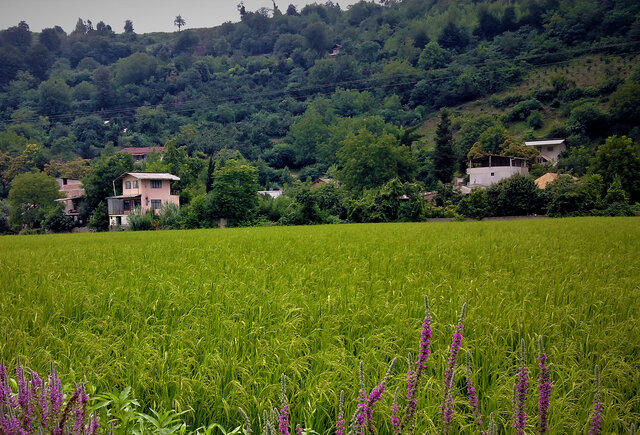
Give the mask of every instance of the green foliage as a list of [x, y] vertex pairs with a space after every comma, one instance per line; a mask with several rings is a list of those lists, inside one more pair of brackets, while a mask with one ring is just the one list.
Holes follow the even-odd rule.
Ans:
[[436, 178], [441, 182], [446, 183], [451, 181], [456, 167], [456, 157], [453, 146], [453, 140], [451, 128], [451, 123], [449, 119], [449, 114], [446, 110], [441, 113], [441, 119], [436, 131], [435, 150], [433, 157]]
[[10, 231], [9, 219], [10, 213], [10, 206], [7, 200], [0, 200], [0, 235], [9, 233]]
[[161, 206], [159, 211], [158, 218], [158, 227], [161, 229], [180, 229], [182, 224], [182, 219], [179, 208], [176, 204], [170, 203], [166, 203]]
[[121, 189], [121, 185], [114, 184], [115, 179], [124, 173], [132, 171], [134, 166], [134, 161], [132, 155], [125, 153], [118, 153], [111, 156], [105, 156], [93, 161], [89, 174], [82, 180], [86, 193], [88, 206], [92, 209], [96, 208], [100, 202], [106, 203], [106, 198], [117, 193], [117, 189]]
[[41, 83], [38, 89], [39, 95], [39, 107], [42, 113], [46, 115], [58, 115], [66, 112], [70, 109], [71, 95], [71, 90], [65, 81], [57, 79], [51, 79]]
[[53, 206], [48, 210], [42, 223], [42, 227], [47, 230], [51, 232], [69, 232], [74, 228], [75, 224], [72, 218], [68, 216], [63, 213], [63, 207], [59, 206]]
[[487, 190], [487, 201], [491, 209], [493, 216], [519, 216], [530, 215], [538, 213], [542, 210], [542, 199], [540, 191], [532, 178], [517, 174], [492, 185]]
[[585, 180], [575, 180], [570, 176], [561, 176], [547, 185], [543, 194], [545, 199], [547, 216], [558, 217], [588, 215], [591, 211], [600, 201], [600, 189], [590, 190], [589, 181]]
[[30, 172], [22, 174], [16, 176], [11, 183], [8, 199], [11, 210], [10, 213], [10, 223], [12, 227], [20, 229], [25, 227], [32, 228], [37, 228], [41, 226], [49, 209], [55, 207], [55, 199], [60, 198], [59, 187], [55, 179], [41, 172]]
[[227, 162], [223, 167], [215, 169], [213, 187], [211, 193], [213, 217], [228, 219], [229, 224], [234, 226], [246, 224], [251, 222], [254, 216], [258, 203], [258, 197], [257, 192], [259, 187], [257, 183], [258, 177], [258, 172], [255, 167], [239, 163], [235, 159]]
[[458, 205], [458, 209], [459, 213], [466, 217], [477, 219], [482, 219], [491, 215], [491, 210], [488, 201], [488, 195], [485, 189], [477, 188], [472, 190], [470, 194], [461, 199]]
[[134, 231], [148, 231], [154, 229], [154, 220], [155, 216], [153, 211], [148, 211], [144, 212], [138, 207], [130, 212], [127, 218], [127, 229]]
[[417, 166], [415, 159], [407, 147], [400, 144], [397, 138], [387, 132], [376, 137], [366, 129], [360, 129], [357, 134], [351, 134], [342, 142], [342, 146], [337, 153], [340, 163], [339, 179], [348, 190], [355, 192], [377, 187], [395, 178], [405, 181], [410, 180], [414, 174]]
[[601, 175], [605, 183], [610, 184], [618, 177], [622, 184], [623, 189], [627, 192], [632, 202], [640, 200], [640, 153], [636, 144], [629, 138], [625, 136], [620, 137], [616, 136], [612, 136], [606, 139], [605, 144], [599, 146], [591, 165], [590, 172]]
[[105, 198], [105, 200], [99, 202], [93, 209], [92, 213], [88, 222], [88, 227], [95, 231], [105, 231], [109, 229], [109, 219], [107, 203]]
[[145, 80], [151, 77], [156, 72], [157, 64], [157, 60], [153, 57], [145, 53], [135, 53], [128, 57], [118, 60], [114, 66], [114, 81], [120, 86], [131, 84], [141, 84]]

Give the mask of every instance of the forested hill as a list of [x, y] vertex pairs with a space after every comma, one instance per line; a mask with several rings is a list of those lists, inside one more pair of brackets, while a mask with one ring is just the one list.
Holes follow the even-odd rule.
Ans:
[[[485, 148], [511, 134], [514, 138], [554, 136], [568, 137], [579, 166], [609, 134], [624, 134], [638, 139], [640, 69], [636, 66], [640, 37], [640, 3], [635, 0], [537, 0], [511, 1], [389, 0], [378, 3], [362, 1], [345, 10], [331, 1], [299, 9], [274, 2], [274, 8], [249, 11], [239, 5], [240, 22], [207, 29], [182, 29], [170, 34], [135, 34], [135, 22], [128, 22], [120, 34], [122, 23], [96, 24], [80, 19], [69, 35], [56, 25], [34, 34], [24, 22], [1, 32], [0, 61], [0, 197], [6, 196], [14, 175], [47, 165], [76, 159], [92, 159], [124, 147], [174, 144], [193, 157], [215, 156], [222, 149], [236, 150], [258, 167], [263, 188], [282, 186], [292, 173], [304, 179], [338, 171], [346, 165], [345, 137], [366, 128], [374, 138], [393, 136], [397, 147], [411, 145], [405, 172], [390, 174], [433, 187], [437, 177], [428, 121], [444, 107], [459, 107], [452, 115], [459, 172], [469, 148], [484, 135]], [[481, 100], [474, 110], [460, 110], [459, 104]]]

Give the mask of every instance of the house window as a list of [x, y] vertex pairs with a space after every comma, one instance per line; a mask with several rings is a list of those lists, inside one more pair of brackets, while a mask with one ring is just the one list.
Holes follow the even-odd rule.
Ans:
[[131, 189], [131, 183], [130, 181], [126, 181], [125, 184], [125, 189]]
[[552, 152], [554, 149], [554, 147], [552, 146], [547, 146], [547, 150], [548, 152]]
[[495, 174], [494, 172], [491, 172], [490, 175], [491, 176], [493, 177]]
[[126, 211], [130, 211], [131, 209], [131, 202], [127, 200], [126, 199], [123, 203], [123, 210]]
[[134, 180], [133, 183], [133, 188], [137, 188], [139, 187], [138, 180]]
[[162, 180], [151, 180], [151, 188], [162, 188]]
[[160, 200], [151, 200], [151, 209], [153, 210], [160, 209], [162, 204], [162, 201]]

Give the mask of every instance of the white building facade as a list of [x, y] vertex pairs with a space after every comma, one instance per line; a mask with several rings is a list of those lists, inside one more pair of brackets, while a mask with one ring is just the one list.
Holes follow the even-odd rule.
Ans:
[[490, 155], [470, 160], [466, 171], [469, 176], [469, 182], [468, 187], [472, 189], [476, 187], [485, 188], [502, 180], [517, 174], [528, 175], [529, 171], [527, 164], [527, 159], [515, 157]]
[[556, 164], [560, 154], [567, 149], [565, 139], [547, 139], [545, 140], [539, 140], [525, 141], [526, 146], [534, 147], [541, 154], [536, 159], [536, 163], [547, 163]]

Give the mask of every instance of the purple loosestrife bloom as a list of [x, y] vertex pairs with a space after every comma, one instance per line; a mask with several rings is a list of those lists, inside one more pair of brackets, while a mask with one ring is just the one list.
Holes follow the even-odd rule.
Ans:
[[84, 432], [85, 427], [85, 423], [87, 410], [88, 396], [85, 389], [84, 384], [79, 384], [76, 388], [76, 392], [78, 399], [76, 406], [75, 413], [75, 418], [73, 431], [75, 435], [79, 435]]
[[305, 431], [305, 429], [301, 426], [298, 424], [297, 423], [295, 430], [297, 435], [302, 435]]
[[49, 421], [57, 422], [63, 403], [64, 397], [62, 390], [61, 382], [57, 374], [57, 369], [52, 363], [48, 384], [48, 399], [49, 403], [47, 412]]
[[26, 432], [31, 432], [32, 428], [32, 422], [34, 411], [32, 398], [24, 374], [24, 370], [18, 357], [16, 369], [16, 375], [18, 382], [18, 402], [22, 412], [21, 426]]
[[40, 423], [42, 427], [46, 427], [47, 421], [47, 399], [46, 394], [44, 388], [44, 382], [36, 372], [32, 372], [31, 389], [31, 393], [33, 401], [37, 404], [40, 415]]
[[513, 427], [515, 428], [518, 435], [525, 435], [526, 417], [526, 402], [528, 391], [528, 369], [526, 365], [526, 348], [524, 338], [521, 341], [521, 364], [514, 390], [514, 420]]
[[450, 425], [453, 415], [453, 383], [458, 354], [462, 343], [464, 327], [464, 318], [466, 311], [467, 304], [464, 302], [459, 321], [455, 329], [455, 332], [453, 336], [448, 358], [447, 367], [445, 371], [444, 384], [444, 394], [443, 403], [440, 407], [443, 419], [443, 433], [448, 434], [450, 429]]
[[601, 429], [602, 415], [602, 408], [603, 406], [600, 395], [600, 373], [599, 368], [596, 364], [595, 369], [595, 395], [593, 401], [593, 408], [592, 415], [590, 419], [590, 427], [588, 433], [590, 435], [595, 435], [599, 434]]
[[99, 424], [99, 419], [98, 417], [94, 415], [94, 416], [91, 420], [89, 427], [89, 434], [92, 435], [96, 434], [99, 429], [100, 425]]
[[415, 367], [412, 362], [411, 355], [409, 353], [409, 369], [407, 375], [407, 400], [403, 418], [398, 432], [402, 432], [405, 427], [412, 424], [415, 414], [417, 406], [417, 396], [420, 381], [424, 373], [431, 351], [432, 327], [432, 317], [430, 313], [428, 296], [425, 295], [424, 299], [425, 305], [425, 316], [423, 321], [420, 339], [420, 347]]
[[345, 431], [345, 427], [346, 421], [344, 417], [344, 390], [341, 390], [340, 394], [339, 409], [339, 413], [336, 422], [336, 435], [344, 435]]
[[397, 435], [401, 433], [400, 428], [400, 420], [398, 416], [398, 397], [399, 387], [395, 390], [393, 402], [391, 409], [391, 421], [393, 429], [393, 433]]
[[540, 371], [538, 379], [539, 392], [538, 413], [538, 431], [541, 435], [549, 433], [548, 417], [552, 387], [550, 372], [546, 362], [548, 358], [544, 349], [542, 335], [539, 338], [539, 355], [538, 359]]
[[467, 351], [466, 356], [467, 383], [467, 392], [468, 400], [474, 416], [476, 422], [481, 429], [483, 425], [482, 416], [479, 407], [479, 403], [476, 389], [473, 383], [472, 377], [471, 362], [471, 356], [469, 351]]
[[280, 410], [279, 419], [279, 427], [278, 427], [280, 435], [290, 435], [290, 430], [289, 428], [290, 424], [290, 420], [289, 407], [287, 402], [286, 389], [286, 378], [283, 372], [281, 378], [281, 382], [282, 390], [281, 394], [282, 398], [282, 405]]

